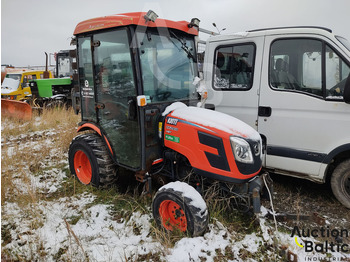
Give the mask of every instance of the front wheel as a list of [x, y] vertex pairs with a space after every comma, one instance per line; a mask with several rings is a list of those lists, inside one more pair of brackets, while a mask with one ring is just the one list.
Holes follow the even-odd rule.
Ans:
[[153, 199], [152, 208], [154, 218], [158, 226], [169, 231], [179, 230], [190, 234], [195, 237], [203, 234], [207, 227], [209, 220], [208, 210], [205, 202], [200, 194], [191, 186], [183, 182], [177, 182], [170, 183], [160, 188]]
[[350, 159], [345, 161], [344, 161], [337, 165], [337, 166], [334, 170], [331, 179], [331, 186], [333, 193], [340, 203], [341, 203], [346, 207], [350, 209]]
[[88, 185], [92, 185], [96, 187], [107, 187], [111, 185], [115, 182], [117, 173], [117, 168], [113, 161], [108, 154], [107, 148], [103, 142], [101, 137], [96, 134], [89, 133], [91, 134], [85, 134], [75, 137], [72, 142], [69, 149], [69, 164], [71, 173], [75, 175], [81, 183]]

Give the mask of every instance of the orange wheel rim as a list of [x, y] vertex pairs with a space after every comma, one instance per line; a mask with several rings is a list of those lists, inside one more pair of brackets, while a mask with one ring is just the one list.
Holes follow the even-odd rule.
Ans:
[[90, 162], [87, 156], [83, 151], [80, 150], [76, 152], [74, 156], [74, 166], [75, 172], [79, 180], [84, 184], [88, 184], [91, 182], [92, 176], [92, 170]]
[[159, 208], [159, 212], [164, 228], [171, 231], [175, 228], [179, 229], [181, 231], [185, 232], [187, 228], [187, 221], [184, 210], [175, 202], [171, 200], [166, 200], [161, 203]]

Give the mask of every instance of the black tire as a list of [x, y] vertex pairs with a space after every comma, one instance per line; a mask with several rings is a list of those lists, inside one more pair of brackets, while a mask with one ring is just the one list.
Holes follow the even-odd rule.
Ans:
[[109, 187], [115, 183], [117, 176], [117, 167], [109, 155], [107, 149], [100, 136], [93, 133], [83, 134], [75, 137], [71, 143], [69, 150], [69, 164], [71, 173], [75, 175], [82, 184], [91, 185], [97, 187]]
[[333, 193], [340, 203], [341, 203], [346, 207], [350, 209], [350, 159], [349, 159], [338, 164], [334, 170], [331, 179], [331, 186]]
[[[207, 228], [209, 220], [208, 210], [204, 200], [198, 192], [191, 186], [183, 182], [172, 182], [160, 188], [153, 199], [152, 208], [153, 216], [158, 226], [166, 230], [172, 231], [175, 229], [188, 233], [192, 236], [199, 236], [203, 234]], [[201, 206], [195, 206], [196, 204]]]

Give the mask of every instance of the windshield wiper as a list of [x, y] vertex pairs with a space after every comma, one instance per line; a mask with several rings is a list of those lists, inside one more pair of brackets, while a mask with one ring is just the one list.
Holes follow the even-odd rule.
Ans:
[[182, 49], [186, 52], [187, 56], [193, 60], [195, 62], [197, 62], [195, 56], [191, 53], [191, 49], [193, 48], [187, 46], [186, 43], [186, 41], [182, 39], [174, 33], [175, 32], [170, 31], [171, 35], [178, 40], [181, 44], [181, 49]]

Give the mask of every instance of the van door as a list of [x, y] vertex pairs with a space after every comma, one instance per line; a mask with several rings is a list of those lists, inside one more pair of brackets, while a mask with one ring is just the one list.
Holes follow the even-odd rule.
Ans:
[[267, 137], [267, 146], [266, 167], [283, 172], [303, 174], [314, 180], [322, 181], [324, 172], [320, 172], [322, 163], [325, 167], [326, 156], [334, 149], [349, 142], [350, 118], [350, 107], [343, 102], [342, 96], [346, 79], [349, 74], [349, 63], [337, 49], [320, 36], [306, 38], [303, 34], [285, 37], [272, 36], [266, 37], [261, 84], [261, 91], [259, 104], [258, 131]]
[[208, 89], [208, 98], [207, 103], [211, 103], [215, 105], [216, 110], [233, 116], [245, 122], [257, 130], [257, 110], [262, 59], [263, 45], [263, 37], [237, 39], [236, 37], [231, 40], [229, 39], [224, 41], [212, 42], [208, 44], [206, 55], [207, 55], [205, 69], [205, 79], [211, 79], [205, 84], [212, 87]]

